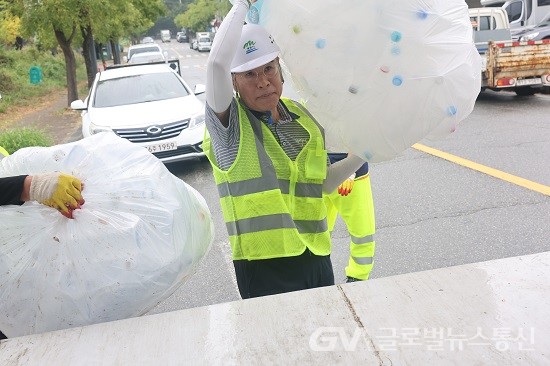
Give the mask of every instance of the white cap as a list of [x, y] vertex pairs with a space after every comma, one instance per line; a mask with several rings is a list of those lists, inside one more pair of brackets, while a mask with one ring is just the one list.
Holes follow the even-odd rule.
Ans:
[[279, 55], [280, 49], [271, 35], [261, 26], [254, 24], [246, 24], [243, 28], [238, 46], [238, 48], [231, 65], [231, 72], [241, 72], [248, 71], [263, 65], [273, 60]]

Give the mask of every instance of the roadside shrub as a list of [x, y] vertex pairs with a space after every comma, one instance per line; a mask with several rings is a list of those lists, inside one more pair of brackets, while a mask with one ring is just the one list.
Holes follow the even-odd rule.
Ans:
[[[0, 120], [3, 118], [1, 114], [9, 111], [10, 107], [31, 105], [36, 97], [46, 96], [54, 91], [66, 88], [66, 84], [65, 61], [62, 53], [53, 56], [50, 50], [40, 51], [34, 47], [28, 46], [21, 50], [5, 49], [0, 48], [0, 92], [3, 98], [0, 104]], [[34, 85], [30, 83], [29, 73], [31, 66], [37, 66], [41, 68], [43, 79], [41, 83]], [[77, 75], [77, 81], [86, 81], [86, 75], [83, 57], [76, 53]]]
[[66, 79], [65, 69], [65, 65], [63, 57], [59, 57], [53, 58], [47, 59], [42, 63], [42, 70], [44, 78], [61, 79]]
[[16, 129], [0, 132], [0, 145], [4, 148], [11, 154], [20, 149], [25, 147], [42, 146], [46, 147], [53, 145], [52, 139], [42, 131], [32, 128], [25, 128], [21, 129]]
[[14, 55], [11, 53], [4, 52], [2, 48], [0, 48], [0, 68], [8, 68], [13, 67], [15, 62]]
[[0, 71], [0, 93], [4, 93], [4, 94], [12, 91], [15, 90], [15, 83], [11, 76], [7, 73], [1, 70]]

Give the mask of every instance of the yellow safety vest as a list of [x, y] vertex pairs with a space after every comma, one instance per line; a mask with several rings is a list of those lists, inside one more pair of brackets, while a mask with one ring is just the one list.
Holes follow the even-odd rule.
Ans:
[[240, 143], [236, 160], [228, 170], [222, 170], [217, 166], [209, 137], [206, 134], [203, 148], [213, 167], [215, 181], [219, 192], [222, 210], [228, 231], [234, 260], [245, 259], [252, 260], [296, 256], [302, 254], [306, 248], [316, 255], [330, 255], [330, 238], [326, 218], [326, 208], [323, 201], [322, 184], [326, 176], [327, 158], [322, 129], [307, 112], [298, 105], [285, 98], [283, 102], [291, 112], [300, 116], [298, 122], [308, 131], [310, 138], [294, 161], [289, 158], [276, 140], [271, 131], [248, 110], [239, 104]]

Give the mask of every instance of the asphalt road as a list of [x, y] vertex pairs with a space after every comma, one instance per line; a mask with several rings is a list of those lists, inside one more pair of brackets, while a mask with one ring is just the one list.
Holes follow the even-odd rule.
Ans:
[[[424, 141], [422, 144], [450, 154], [480, 165], [479, 171], [463, 165], [458, 161], [449, 161], [412, 148], [392, 161], [371, 165], [371, 176], [376, 212], [376, 258], [372, 278], [376, 278], [513, 256], [550, 251], [550, 196], [536, 191], [541, 188], [548, 190], [550, 185], [550, 96], [517, 97], [511, 93], [486, 92], [479, 97], [473, 112], [454, 133], [439, 141]], [[168, 165], [171, 171], [199, 191], [205, 198], [211, 210], [216, 229], [214, 244], [197, 272], [169, 298], [162, 302], [149, 313], [155, 313], [225, 302], [239, 299], [235, 281], [229, 246], [209, 163], [204, 160]], [[205, 82], [205, 65], [208, 54], [190, 50], [187, 43], [181, 44], [173, 41], [163, 45], [171, 57], [179, 57], [183, 75], [190, 85]], [[333, 264], [337, 283], [343, 282], [348, 253], [348, 236], [343, 223], [339, 221], [333, 234]], [[504, 179], [487, 174], [489, 167], [503, 173]], [[285, 85], [285, 94], [294, 97], [291, 85]]]

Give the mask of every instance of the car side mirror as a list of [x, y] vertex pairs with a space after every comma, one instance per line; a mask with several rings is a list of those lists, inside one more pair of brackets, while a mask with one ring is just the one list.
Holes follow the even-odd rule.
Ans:
[[194, 94], [197, 95], [204, 93], [205, 93], [206, 89], [205, 85], [203, 84], [196, 84], [195, 87]]
[[87, 105], [81, 100], [76, 100], [72, 102], [71, 103], [71, 109], [76, 110], [87, 110]]

